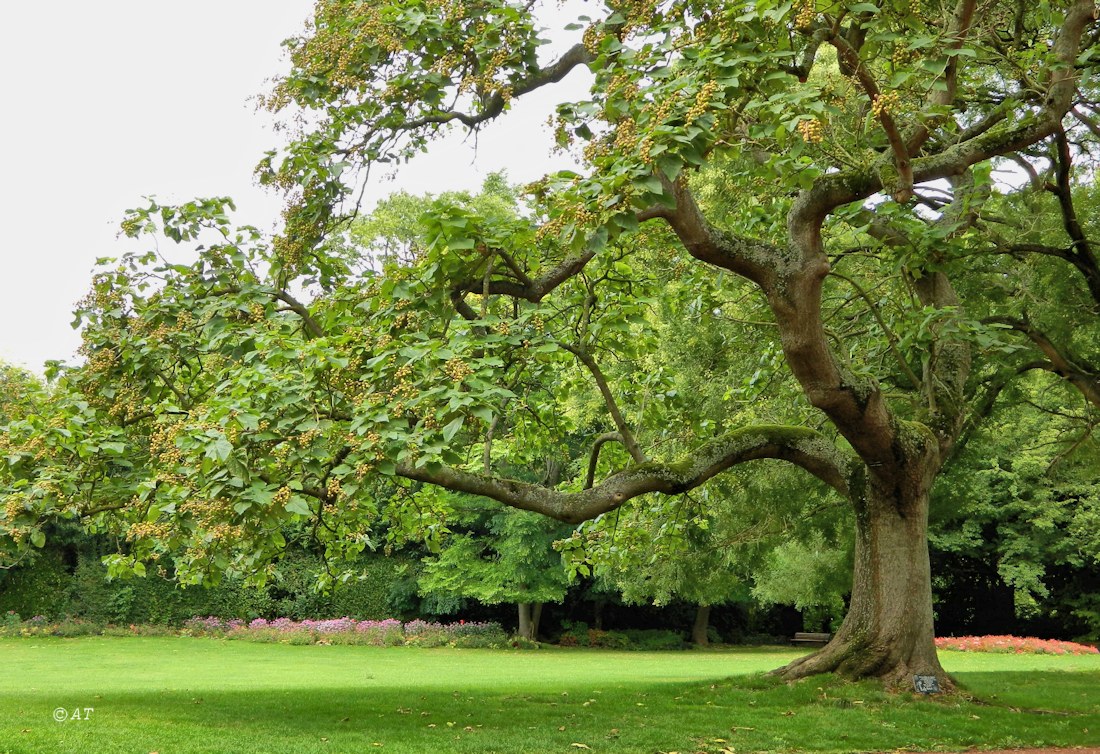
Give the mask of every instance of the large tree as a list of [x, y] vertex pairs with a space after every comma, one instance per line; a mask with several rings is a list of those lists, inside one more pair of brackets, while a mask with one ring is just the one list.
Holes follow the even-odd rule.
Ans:
[[[83, 312], [90, 365], [70, 380], [80, 448], [56, 435], [54, 462], [80, 454], [83, 477], [58, 464], [29, 494], [41, 509], [85, 514], [112, 508], [131, 542], [127, 563], [171, 552], [192, 572], [260, 565], [284, 544], [285, 521], [295, 520], [333, 552], [362, 545], [373, 511], [356, 493], [376, 471], [392, 481], [384, 511], [396, 525], [430, 533], [439, 512], [415, 506], [418, 483], [474, 494], [572, 523], [601, 516], [642, 495], [681, 496], [735, 465], [769, 457], [794, 464], [850, 502], [857, 532], [850, 612], [829, 646], [782, 669], [789, 678], [830, 671], [905, 685], [918, 673], [949, 683], [935, 653], [927, 539], [929, 492], [936, 477], [1014, 377], [1039, 371], [1096, 406], [1095, 331], [1100, 280], [1086, 225], [1074, 210], [1074, 163], [1089, 162], [1097, 100], [1090, 81], [1098, 48], [1093, 0], [1030, 4], [1012, 0], [848, 2], [617, 2], [573, 26], [584, 38], [555, 57], [539, 54], [545, 37], [531, 6], [502, 0], [320, 1], [306, 33], [288, 42], [292, 67], [266, 100], [296, 132], [293, 144], [264, 158], [259, 178], [287, 192], [286, 230], [269, 244], [252, 229], [234, 230], [217, 200], [139, 210], [124, 225], [132, 236], [151, 230], [181, 241], [218, 233], [192, 268], [131, 259], [102, 273]], [[534, 183], [527, 214], [483, 213], [462, 202], [440, 201], [422, 217], [424, 244], [382, 264], [344, 235], [362, 175], [408, 159], [452, 127], [471, 129], [506, 115], [515, 99], [550, 87], [580, 68], [593, 74], [587, 98], [557, 106], [557, 138], [585, 167]], [[693, 415], [666, 386], [670, 363], [646, 361], [670, 316], [713, 331], [731, 347], [723, 358], [759, 367], [724, 393], [724, 415]], [[537, 454], [582, 430], [591, 430], [591, 465], [552, 487], [487, 473], [476, 449], [505, 430], [519, 452]], [[1010, 160], [1054, 201], [1039, 210], [1046, 224], [1010, 212], [990, 169]], [[15, 448], [8, 455], [13, 478], [29, 481], [47, 458]], [[586, 401], [547, 387], [556, 379], [600, 400], [602, 422], [580, 421]], [[761, 384], [796, 393], [793, 405], [767, 408]], [[101, 497], [125, 483], [139, 491], [129, 503]], [[113, 469], [87, 472], [95, 448], [113, 459]], [[1057, 282], [1057, 301], [1029, 286]]]

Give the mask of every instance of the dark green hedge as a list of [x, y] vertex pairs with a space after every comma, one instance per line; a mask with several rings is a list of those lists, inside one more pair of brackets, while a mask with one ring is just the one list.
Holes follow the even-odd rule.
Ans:
[[376, 555], [364, 556], [361, 565], [365, 577], [338, 586], [330, 595], [320, 594], [314, 588], [314, 572], [321, 566], [317, 559], [302, 552], [286, 560], [280, 567], [281, 576], [262, 588], [247, 587], [239, 581], [225, 580], [216, 586], [180, 588], [174, 582], [154, 575], [126, 580], [108, 580], [106, 570], [95, 553], [77, 554], [75, 568], [66, 564], [63, 552], [46, 550], [33, 564], [7, 572], [0, 581], [0, 614], [11, 610], [26, 618], [40, 614], [56, 620], [70, 615], [101, 623], [178, 625], [193, 616], [215, 616], [224, 618], [289, 617], [297, 620], [347, 616], [359, 619], [381, 619], [400, 616], [402, 590], [399, 569], [407, 560]]

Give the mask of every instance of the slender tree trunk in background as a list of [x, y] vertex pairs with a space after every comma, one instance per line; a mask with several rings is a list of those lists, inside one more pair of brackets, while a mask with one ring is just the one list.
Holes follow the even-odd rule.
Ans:
[[539, 626], [543, 607], [543, 603], [518, 603], [518, 628], [517, 635], [523, 638], [533, 641], [537, 641]]
[[593, 628], [597, 630], [603, 630], [603, 617], [605, 602], [603, 599], [596, 599], [593, 605]]
[[694, 624], [692, 631], [692, 640], [695, 645], [701, 647], [708, 646], [709, 642], [708, 636], [709, 620], [711, 610], [711, 606], [701, 604], [697, 606]]
[[530, 639], [536, 641], [538, 637], [541, 618], [544, 603], [533, 603], [531, 610], [531, 634]]
[[849, 611], [840, 629], [827, 646], [776, 671], [785, 678], [797, 678], [831, 671], [852, 678], [879, 677], [892, 689], [912, 689], [914, 675], [935, 676], [943, 690], [953, 689], [953, 683], [940, 664], [934, 643], [933, 611], [927, 538], [928, 484], [902, 484], [890, 492], [872, 489], [856, 505], [857, 533], [853, 589]]
[[532, 619], [532, 603], [518, 603], [518, 629], [517, 633], [519, 637], [534, 641], [534, 625]]

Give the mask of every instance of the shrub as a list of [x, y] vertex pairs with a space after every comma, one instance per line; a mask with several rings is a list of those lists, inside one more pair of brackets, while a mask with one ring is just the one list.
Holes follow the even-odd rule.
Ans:
[[373, 620], [361, 621], [356, 627], [355, 632], [364, 639], [365, 643], [377, 646], [398, 646], [404, 644], [404, 631], [401, 622], [394, 619], [386, 619], [381, 621]]
[[13, 610], [7, 610], [0, 618], [0, 634], [7, 635], [12, 634], [17, 634], [22, 622], [21, 616]]
[[193, 617], [185, 621], [183, 625], [183, 631], [184, 635], [201, 636], [223, 636], [232, 631], [242, 629], [246, 623], [240, 619], [231, 619], [227, 620], [216, 616], [208, 616], [206, 617]]
[[48, 550], [43, 552], [29, 564], [0, 574], [3, 579], [0, 591], [0, 613], [14, 612], [24, 615], [45, 615], [51, 618], [60, 618], [68, 612], [66, 602], [63, 596], [71, 578], [65, 566], [60, 552]]
[[102, 633], [103, 625], [98, 623], [79, 619], [66, 618], [49, 627], [49, 633], [55, 636], [62, 637], [72, 637], [98, 635]]
[[626, 637], [630, 649], [646, 651], [682, 650], [686, 646], [683, 635], [679, 632], [659, 629], [633, 629], [620, 632]]
[[443, 646], [450, 642], [442, 624], [438, 622], [430, 622], [417, 619], [404, 624], [405, 644], [412, 646], [430, 647]]
[[564, 623], [566, 629], [559, 639], [559, 645], [567, 646], [594, 647], [612, 649], [625, 649], [630, 648], [631, 641], [625, 633], [617, 631], [609, 631], [589, 628], [586, 623], [580, 622]]

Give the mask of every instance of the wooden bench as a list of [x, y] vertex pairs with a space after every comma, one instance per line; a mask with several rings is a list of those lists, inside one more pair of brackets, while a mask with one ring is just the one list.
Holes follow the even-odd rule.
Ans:
[[805, 646], [818, 647], [824, 646], [832, 639], [832, 634], [828, 633], [798, 632], [794, 636], [792, 640], [792, 644]]

